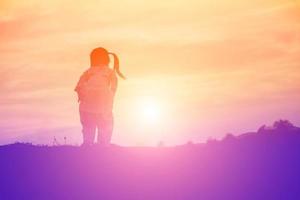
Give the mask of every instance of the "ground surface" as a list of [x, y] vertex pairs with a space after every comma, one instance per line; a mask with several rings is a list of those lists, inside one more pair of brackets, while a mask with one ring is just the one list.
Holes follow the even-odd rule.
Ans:
[[237, 138], [229, 138], [218, 142], [210, 142], [204, 145], [197, 144], [174, 147], [147, 148], [121, 147], [114, 146], [106, 149], [98, 147], [85, 148], [68, 146], [52, 147], [41, 147], [23, 144], [0, 146], [0, 199], [108, 199], [238, 199], [265, 199], [282, 199], [286, 200], [293, 199], [300, 199], [300, 131], [286, 133], [250, 133]]

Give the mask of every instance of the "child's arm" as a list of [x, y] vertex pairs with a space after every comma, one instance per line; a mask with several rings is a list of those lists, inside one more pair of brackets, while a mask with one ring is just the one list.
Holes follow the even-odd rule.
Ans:
[[115, 95], [117, 88], [118, 84], [118, 80], [115, 72], [113, 70], [111, 77], [111, 79], [110, 88], [113, 94], [114, 95]]
[[86, 74], [87, 76], [88, 71], [85, 71], [80, 77], [79, 81], [78, 81], [76, 86], [74, 90], [74, 91], [79, 92], [81, 87], [82, 87], [83, 84], [86, 80], [86, 76], [87, 78]]
[[77, 92], [78, 99], [78, 103], [80, 100], [80, 95], [81, 97], [80, 92], [80, 90], [83, 84], [86, 80], [87, 71], [85, 71], [80, 77], [79, 81], [78, 81], [76, 86], [74, 90], [75, 91]]

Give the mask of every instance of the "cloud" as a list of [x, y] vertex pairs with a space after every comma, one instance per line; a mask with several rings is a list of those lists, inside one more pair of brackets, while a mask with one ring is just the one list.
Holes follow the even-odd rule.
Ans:
[[[183, 116], [189, 116], [188, 109], [195, 111], [195, 119], [201, 118], [201, 113], [212, 111], [212, 116], [218, 115], [218, 111], [226, 113], [235, 110], [241, 110], [257, 114], [262, 107], [268, 104], [273, 114], [278, 107], [283, 109], [298, 106], [300, 79], [299, 72], [300, 39], [299, 6], [291, 1], [277, 0], [257, 1], [223, 1], [218, 3], [211, 1], [179, 1], [167, 2], [126, 0], [122, 1], [79, 1], [75, 3], [67, 0], [63, 1], [56, 0], [49, 2], [32, 0], [28, 1], [0, 1], [0, 43], [5, 44], [0, 46], [0, 89], [3, 95], [0, 100], [0, 110], [2, 123], [0, 127], [7, 137], [26, 134], [36, 131], [34, 134], [65, 131], [64, 127], [79, 127], [76, 99], [73, 89], [78, 77], [88, 65], [88, 55], [90, 50], [96, 46], [104, 46], [120, 55], [122, 69], [130, 79], [122, 84], [117, 102], [117, 108], [126, 107], [137, 95], [154, 92], [166, 95], [182, 112]], [[117, 111], [118, 120], [125, 117], [124, 112]], [[199, 120], [192, 120], [191, 123], [197, 124]], [[44, 142], [48, 139], [36, 139]], [[122, 131], [122, 126], [116, 129]], [[128, 106], [129, 111], [134, 107]], [[20, 127], [27, 127], [25, 131]], [[52, 128], [59, 127], [57, 131]], [[30, 134], [27, 138], [34, 137]], [[71, 131], [67, 134], [72, 135]]]

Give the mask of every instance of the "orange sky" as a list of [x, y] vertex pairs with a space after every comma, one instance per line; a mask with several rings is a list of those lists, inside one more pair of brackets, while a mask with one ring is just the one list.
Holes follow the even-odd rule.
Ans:
[[[129, 80], [121, 81], [115, 104], [115, 116], [116, 124], [113, 142], [124, 145], [152, 145], [163, 139], [168, 144], [180, 144], [189, 140], [202, 141], [210, 137], [220, 138], [227, 132], [238, 134], [246, 131], [255, 130], [264, 123], [269, 124], [280, 118], [290, 119], [294, 123], [300, 126], [300, 2], [296, 0], [247, 0], [210, 1], [206, 0], [143, 1], [131, 0], [113, 1], [109, 0], [77, 1], [62, 0], [42, 1], [35, 0], [13, 1], [1, 0], [0, 5], [0, 88], [2, 93], [0, 101], [0, 144], [18, 140], [50, 144], [54, 135], [60, 140], [66, 135], [70, 143], [80, 143], [80, 127], [75, 94], [73, 88], [79, 76], [89, 65], [88, 54], [95, 47], [102, 46], [119, 54], [122, 70]], [[154, 99], [163, 107], [160, 122], [156, 124], [150, 124], [140, 121], [138, 104], [144, 99]]]

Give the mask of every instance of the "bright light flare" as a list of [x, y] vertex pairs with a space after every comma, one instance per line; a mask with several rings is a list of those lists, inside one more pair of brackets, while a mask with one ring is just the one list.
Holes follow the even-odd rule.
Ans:
[[139, 101], [139, 105], [138, 110], [139, 114], [138, 116], [143, 123], [151, 123], [149, 124], [157, 123], [161, 122], [161, 121], [163, 118], [163, 108], [161, 103], [155, 99], [149, 98], [145, 98], [147, 99], [142, 99]]

